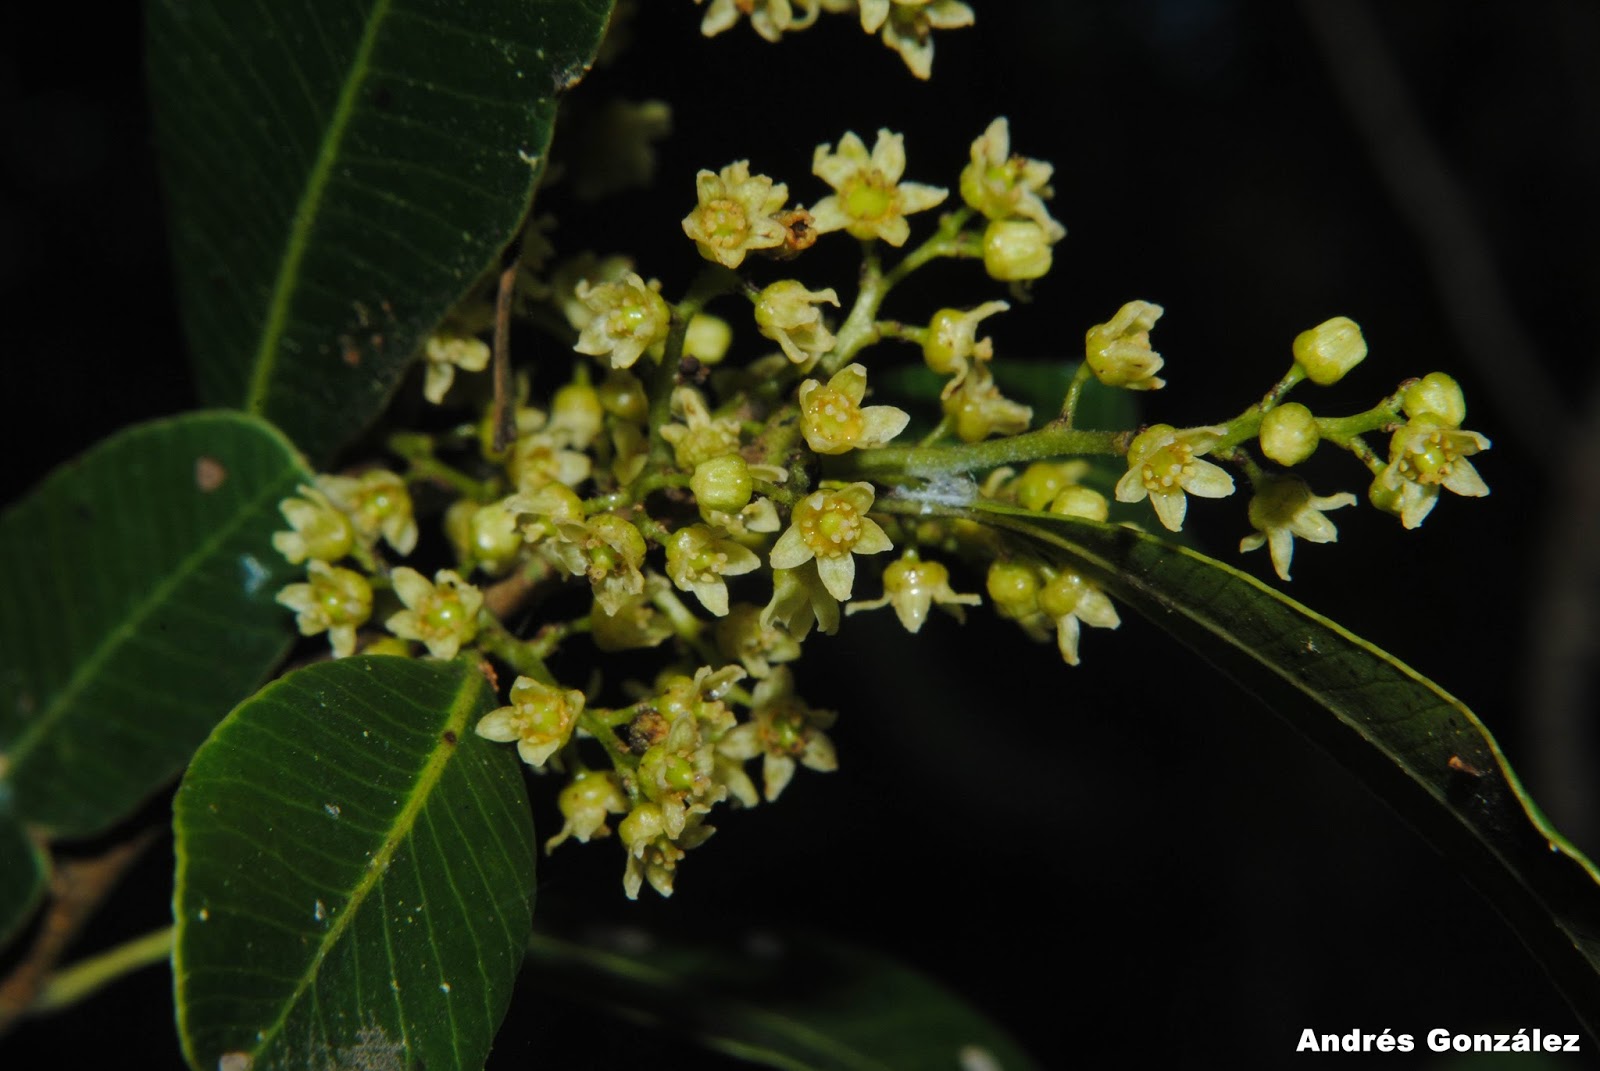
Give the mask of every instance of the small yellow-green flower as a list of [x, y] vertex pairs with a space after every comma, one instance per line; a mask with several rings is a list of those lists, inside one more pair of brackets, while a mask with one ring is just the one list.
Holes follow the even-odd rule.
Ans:
[[992, 343], [987, 339], [980, 342], [976, 337], [977, 325], [988, 316], [1009, 309], [1009, 303], [997, 300], [984, 303], [970, 310], [947, 308], [938, 310], [929, 321], [923, 343], [923, 354], [926, 365], [937, 374], [963, 377], [973, 362], [990, 360], [992, 356]]
[[521, 493], [533, 493], [555, 483], [575, 488], [589, 478], [592, 472], [592, 460], [588, 454], [568, 447], [564, 438], [547, 431], [536, 431], [518, 436], [506, 465], [507, 471]]
[[1076, 571], [1068, 568], [1046, 569], [1046, 580], [1038, 589], [1037, 599], [1039, 610], [1056, 624], [1058, 648], [1065, 662], [1070, 665], [1079, 665], [1079, 645], [1080, 623], [1098, 627], [1115, 629], [1120, 626], [1120, 619], [1114, 606], [1099, 587]]
[[647, 548], [639, 529], [624, 518], [615, 514], [599, 514], [582, 523], [563, 523], [558, 528], [560, 540], [552, 546], [551, 552], [570, 573], [588, 577], [597, 603], [607, 614], [616, 614], [630, 599], [644, 591], [644, 578], [640, 568], [644, 560]]
[[825, 386], [817, 380], [807, 379], [798, 390], [801, 431], [809, 446], [819, 454], [836, 455], [852, 450], [883, 446], [904, 430], [909, 422], [909, 414], [898, 408], [887, 405], [860, 407], [866, 391], [866, 368], [855, 362], [836, 373]]
[[647, 349], [666, 339], [670, 323], [670, 310], [654, 284], [648, 284], [636, 273], [630, 271], [618, 282], [592, 286], [586, 281], [579, 281], [576, 292], [578, 298], [592, 314], [574, 347], [577, 352], [596, 357], [608, 357], [612, 368], [630, 368]]
[[751, 251], [781, 247], [785, 242], [788, 230], [774, 216], [781, 211], [787, 198], [787, 186], [764, 175], [751, 175], [747, 161], [737, 161], [721, 169], [720, 174], [703, 169], [696, 176], [697, 206], [682, 222], [684, 233], [694, 241], [703, 258], [730, 268], [738, 268]]
[[835, 712], [812, 709], [794, 694], [792, 677], [787, 667], [780, 666], [754, 686], [749, 720], [732, 729], [716, 745], [722, 755], [742, 763], [758, 756], [762, 757], [764, 798], [770, 802], [776, 800], [793, 777], [797, 763], [818, 772], [833, 772], [838, 766], [834, 745], [824, 731], [836, 720]]
[[665, 832], [661, 806], [647, 801], [636, 805], [618, 826], [618, 834], [627, 849], [627, 862], [623, 882], [625, 892], [629, 899], [636, 899], [645, 880], [663, 897], [672, 896], [677, 867], [687, 851], [704, 843], [715, 832], [714, 828], [703, 824], [703, 814], [692, 815], [680, 833], [674, 838]]
[[492, 355], [489, 346], [478, 338], [467, 335], [440, 332], [430, 335], [424, 349], [427, 366], [423, 393], [431, 404], [441, 404], [454, 379], [456, 368], [471, 372], [482, 372], [487, 366]]
[[628, 813], [628, 803], [614, 772], [598, 770], [586, 770], [577, 773], [558, 795], [558, 807], [564, 819], [563, 828], [546, 842], [546, 852], [551, 851], [571, 837], [582, 843], [587, 843], [590, 838], [609, 834], [610, 830], [606, 820], [608, 815]]
[[1178, 430], [1169, 425], [1159, 424], [1147, 428], [1132, 441], [1127, 457], [1129, 470], [1118, 480], [1114, 495], [1119, 502], [1134, 503], [1149, 498], [1162, 525], [1173, 532], [1181, 529], [1187, 506], [1186, 493], [1209, 498], [1226, 497], [1234, 492], [1234, 481], [1224, 470], [1199, 457], [1211, 449], [1225, 432], [1221, 427], [1203, 427]]
[[911, 633], [919, 632], [932, 606], [938, 604], [960, 620], [964, 620], [963, 606], [981, 605], [981, 598], [975, 594], [957, 594], [950, 587], [948, 570], [939, 562], [922, 560], [914, 550], [908, 550], [903, 557], [885, 568], [882, 579], [885, 594], [877, 600], [851, 602], [846, 608], [846, 614], [892, 605], [901, 624]]
[[1343, 492], [1330, 496], [1315, 496], [1303, 481], [1295, 477], [1268, 476], [1258, 483], [1248, 509], [1249, 521], [1257, 531], [1241, 540], [1240, 551], [1246, 552], [1268, 545], [1276, 573], [1283, 581], [1289, 581], [1294, 537], [1315, 543], [1326, 543], [1336, 541], [1337, 529], [1323, 512], [1355, 504], [1357, 500], [1353, 494]]
[[987, 365], [980, 363], [972, 366], [964, 376], [952, 381], [941, 394], [942, 410], [951, 421], [958, 437], [965, 442], [978, 442], [992, 435], [1011, 435], [1026, 430], [1032, 418], [1032, 408], [1005, 398], [1000, 392]]
[[518, 676], [511, 688], [509, 705], [495, 709], [478, 721], [475, 730], [478, 735], [498, 743], [516, 742], [519, 755], [528, 765], [538, 769], [569, 740], [584, 706], [583, 692], [552, 687], [527, 676]]
[[971, 8], [959, 0], [860, 0], [861, 25], [867, 33], [876, 33], [881, 26], [884, 44], [898, 52], [914, 75], [923, 80], [930, 78], [933, 53], [931, 30], [971, 26], [975, 18]]
[[355, 534], [350, 518], [316, 488], [303, 485], [298, 489], [300, 497], [290, 496], [279, 503], [280, 512], [291, 526], [291, 531], [275, 532], [271, 539], [273, 547], [291, 564], [298, 564], [309, 559], [327, 562], [337, 561], [349, 553], [354, 546]]
[[970, 162], [961, 173], [959, 187], [963, 200], [990, 220], [1003, 220], [1018, 216], [1030, 220], [1059, 237], [1066, 233], [1049, 213], [1043, 199], [1053, 194], [1048, 184], [1053, 172], [1052, 164], [1011, 154], [1008, 119], [1002, 117], [993, 120], [984, 133], [970, 145]]
[[[713, 37], [731, 28], [742, 14], [748, 15], [753, 29], [768, 42], [778, 42], [783, 33], [805, 29], [815, 22], [820, 11], [819, 0], [738, 0], [712, 0], [702, 20], [701, 32], [704, 37]], [[801, 9], [798, 18], [795, 12], [796, 5]]]
[[349, 517], [358, 535], [369, 544], [381, 536], [397, 554], [407, 555], [414, 549], [418, 536], [418, 528], [414, 518], [412, 501], [404, 480], [395, 473], [380, 469], [368, 471], [357, 477], [327, 475], [317, 477], [317, 485], [332, 503]]
[[774, 594], [760, 614], [759, 623], [764, 628], [781, 627], [796, 641], [803, 641], [815, 623], [825, 635], [837, 632], [840, 619], [839, 601], [834, 597], [820, 578], [815, 560], [808, 560], [793, 569], [775, 568], [773, 574]]
[[1031, 220], [1014, 219], [989, 221], [982, 237], [982, 255], [986, 272], [998, 281], [1017, 282], [1037, 279], [1047, 274], [1053, 263], [1053, 245], [1059, 236]]
[[438, 570], [432, 583], [410, 567], [398, 567], [391, 572], [392, 588], [407, 608], [390, 616], [385, 624], [389, 631], [400, 638], [420, 641], [425, 644], [433, 657], [447, 659], [455, 657], [462, 645], [471, 641], [477, 634], [477, 615], [483, 604], [483, 593], [451, 570]]
[[762, 335], [778, 343], [789, 360], [796, 364], [803, 364], [833, 347], [836, 338], [828, 329], [818, 306], [825, 302], [837, 307], [839, 303], [836, 292], [831, 288], [811, 292], [796, 280], [781, 280], [766, 287], [757, 298], [754, 316], [758, 329]]
[[1490, 441], [1479, 433], [1449, 427], [1435, 414], [1425, 412], [1394, 433], [1391, 439], [1389, 463], [1376, 477], [1370, 494], [1374, 503], [1400, 517], [1404, 526], [1409, 529], [1419, 526], [1437, 503], [1441, 487], [1461, 496], [1478, 497], [1487, 496], [1490, 490], [1467, 457], [1490, 447]]
[[875, 497], [872, 486], [864, 481], [831, 490], [818, 490], [800, 500], [793, 508], [790, 527], [779, 537], [770, 554], [770, 563], [776, 569], [794, 569], [814, 558], [820, 581], [834, 599], [845, 601], [851, 597], [856, 570], [854, 555], [878, 553], [892, 549], [892, 543], [881, 527], [868, 516]]
[[329, 565], [321, 560], [313, 559], [308, 566], [309, 582], [288, 584], [276, 595], [276, 601], [297, 613], [296, 623], [300, 634], [309, 636], [327, 632], [335, 657], [346, 657], [354, 651], [357, 628], [369, 618], [372, 602], [372, 590], [366, 578], [354, 571]]
[[1164, 311], [1162, 307], [1146, 301], [1133, 301], [1123, 305], [1109, 322], [1091, 327], [1086, 335], [1086, 362], [1102, 384], [1134, 390], [1154, 390], [1164, 386], [1166, 382], [1155, 375], [1163, 366], [1163, 358], [1151, 348], [1149, 333]]
[[728, 613], [728, 591], [724, 577], [746, 574], [759, 568], [759, 559], [752, 551], [728, 538], [726, 534], [703, 524], [693, 524], [675, 531], [666, 544], [667, 574], [679, 590], [692, 591], [707, 610], [719, 617]]
[[1295, 338], [1292, 348], [1297, 363], [1314, 383], [1326, 386], [1337, 382], [1367, 356], [1368, 348], [1359, 326], [1350, 317], [1335, 317], [1301, 333]]
[[674, 390], [672, 397], [673, 412], [681, 415], [682, 422], [665, 425], [660, 430], [661, 436], [673, 447], [675, 459], [680, 468], [692, 473], [701, 463], [739, 451], [740, 422], [733, 417], [712, 417], [701, 392], [691, 387], [679, 387]]
[[795, 660], [801, 653], [800, 644], [788, 633], [769, 624], [762, 624], [762, 610], [749, 604], [737, 604], [716, 624], [715, 637], [718, 652], [726, 658], [737, 661], [754, 678], [767, 677], [775, 665]]
[[870, 156], [862, 140], [851, 131], [842, 137], [836, 151], [826, 144], [816, 147], [812, 171], [836, 190], [810, 209], [817, 233], [827, 233], [842, 229], [860, 239], [879, 238], [898, 248], [910, 237], [906, 215], [935, 207], [947, 198], [947, 190], [922, 184], [900, 182], [906, 163], [902, 136], [881, 128]]

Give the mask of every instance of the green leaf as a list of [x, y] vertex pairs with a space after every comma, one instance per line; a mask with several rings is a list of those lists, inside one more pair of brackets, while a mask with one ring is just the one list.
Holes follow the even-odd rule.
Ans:
[[457, 663], [360, 656], [311, 666], [277, 681], [230, 713], [196, 755], [174, 801], [177, 869], [174, 969], [179, 1030], [186, 1056], [197, 1071], [213, 1071], [227, 1053], [245, 1053], [254, 1071], [316, 1067], [480, 1068], [506, 1011], [531, 923], [534, 865], [533, 829], [520, 766], [513, 749], [491, 744], [474, 733], [476, 722], [495, 704], [492, 690], [476, 669]]
[[731, 952], [708, 945], [678, 946], [634, 939], [623, 943], [626, 951], [536, 933], [529, 946], [530, 983], [646, 1018], [699, 1038], [711, 1048], [786, 1071], [946, 1071], [963, 1067], [993, 1068], [997, 1071], [1026, 1071], [1037, 1067], [1003, 1031], [964, 1001], [921, 975], [880, 956], [808, 936], [779, 939], [764, 935], [751, 939], [745, 951]]
[[12, 811], [53, 835], [86, 835], [114, 823], [177, 772], [223, 714], [260, 683], [292, 642], [288, 614], [273, 597], [294, 572], [269, 543], [272, 531], [283, 526], [276, 504], [309, 477], [290, 443], [261, 420], [235, 413], [198, 413], [130, 428], [58, 469], [0, 520], [0, 812]]
[[987, 505], [952, 512], [1029, 537], [1053, 556], [1074, 562], [1101, 581], [1110, 593], [1204, 656], [1343, 764], [1453, 860], [1492, 901], [1546, 968], [1591, 1032], [1600, 1034], [1600, 876], [1588, 859], [1554, 829], [1526, 793], [1487, 728], [1462, 703], [1398, 660], [1249, 575], [1192, 551], [1125, 528]]
[[153, 0], [147, 6], [148, 69], [183, 318], [201, 394], [211, 404], [242, 407], [276, 421], [313, 459], [325, 460], [375, 416], [424, 338], [495, 260], [525, 214], [550, 141], [557, 96], [588, 70], [612, 6], [611, 0], [464, 0], [284, 0], [247, 4], [217, 0]]
[[0, 949], [4, 947], [27, 921], [44, 893], [49, 863], [42, 845], [26, 831], [13, 815], [0, 815]]

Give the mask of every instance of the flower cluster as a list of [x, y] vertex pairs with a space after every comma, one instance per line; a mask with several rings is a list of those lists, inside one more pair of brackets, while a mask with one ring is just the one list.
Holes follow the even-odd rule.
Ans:
[[880, 35], [885, 45], [899, 53], [914, 76], [925, 80], [930, 77], [933, 55], [932, 30], [971, 26], [975, 18], [970, 6], [958, 0], [711, 0], [701, 21], [701, 32], [708, 37], [718, 35], [736, 24], [741, 15], [748, 17], [752, 28], [766, 41], [777, 42], [784, 33], [800, 31], [813, 25], [821, 13], [858, 14], [861, 28], [867, 33]]
[[[1086, 331], [1054, 397], [1043, 396], [985, 333], [1013, 304], [984, 293], [963, 304], [885, 316], [886, 301], [912, 273], [937, 260], [978, 262], [1017, 296], [1048, 271], [1065, 230], [1049, 213], [1051, 165], [1014, 154], [1003, 117], [979, 134], [955, 183], [961, 202], [934, 220], [948, 190], [910, 180], [903, 136], [880, 129], [871, 148], [853, 132], [814, 149], [811, 170], [830, 190], [808, 208], [789, 205], [789, 186], [738, 162], [697, 175], [681, 253], [710, 263], [681, 300], [629, 259], [584, 253], [563, 259], [534, 227], [515, 306], [519, 329], [544, 326], [572, 349], [566, 369], [545, 354], [486, 405], [483, 390], [450, 390], [454, 375], [486, 365], [483, 317], [461, 309], [423, 346], [424, 395], [447, 413], [476, 405], [448, 430], [389, 439], [405, 469], [366, 468], [312, 479], [279, 504], [287, 526], [272, 542], [306, 576], [277, 593], [305, 636], [325, 635], [335, 658], [366, 649], [509, 668], [503, 701], [475, 725], [480, 737], [512, 746], [531, 769], [558, 778], [562, 827], [546, 846], [615, 836], [625, 852], [624, 891], [671, 893], [683, 858], [711, 836], [717, 807], [753, 807], [784, 795], [800, 770], [834, 770], [833, 716], [800, 698], [794, 667], [814, 635], [840, 632], [847, 616], [887, 607], [907, 632], [953, 627], [984, 603], [1075, 667], [1086, 651], [1085, 629], [1118, 629], [1117, 578], [1102, 562], [1071, 560], [1017, 534], [1017, 525], [1100, 526], [1149, 518], [1175, 532], [1189, 519], [1189, 498], [1225, 499], [1243, 478], [1251, 488], [1242, 552], [1267, 547], [1275, 573], [1287, 581], [1295, 542], [1329, 544], [1338, 534], [1327, 513], [1357, 501], [1348, 490], [1318, 496], [1292, 469], [1326, 446], [1350, 452], [1370, 470], [1370, 501], [1415, 528], [1445, 490], [1470, 496], [1488, 493], [1471, 460], [1489, 441], [1461, 428], [1466, 406], [1456, 381], [1434, 372], [1355, 416], [1326, 416], [1286, 396], [1300, 383], [1337, 383], [1368, 353], [1359, 326], [1339, 316], [1298, 335], [1280, 382], [1237, 416], [1193, 427], [1075, 428], [1085, 390], [1155, 391], [1172, 371], [1150, 341], [1163, 306], [1132, 300]], [[764, 37], [804, 28], [826, 10], [849, 7], [916, 65], [927, 63], [927, 30], [971, 15], [951, 0], [714, 0], [704, 12], [709, 33], [746, 16]], [[860, 273], [819, 286], [790, 269], [811, 246], [841, 232], [858, 240]], [[919, 383], [885, 365], [908, 342], [920, 351]], [[570, 650], [597, 654], [597, 672], [567, 679]], [[1363, 437], [1388, 436], [1386, 460]], [[421, 562], [442, 547], [454, 560]]]

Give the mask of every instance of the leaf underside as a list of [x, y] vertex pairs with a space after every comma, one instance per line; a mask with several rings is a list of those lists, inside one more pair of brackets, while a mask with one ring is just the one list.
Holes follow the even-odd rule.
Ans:
[[523, 218], [549, 146], [558, 95], [587, 71], [610, 13], [612, 0], [290, 0], [248, 4], [213, 0], [153, 0], [147, 7], [148, 73], [185, 329], [201, 395], [208, 403], [246, 408], [274, 420], [314, 461], [323, 462], [376, 415], [423, 339], [494, 261]]
[[54, 835], [86, 835], [118, 821], [176, 773], [224, 713], [261, 683], [292, 641], [289, 616], [273, 597], [294, 572], [270, 545], [271, 532], [284, 526], [276, 505], [309, 477], [291, 444], [263, 422], [241, 414], [212, 412], [149, 423], [118, 434], [57, 471], [0, 518], [0, 561], [5, 569], [0, 604], [0, 808]]
[[472, 727], [493, 706], [493, 693], [478, 671], [462, 664], [362, 656], [306, 667], [277, 681], [231, 713], [196, 755], [174, 801], [177, 871], [174, 973], [179, 1030], [186, 1055], [196, 1071], [212, 1071], [227, 1054], [254, 1071], [362, 1067], [460, 1069], [481, 1068], [507, 1007], [531, 923], [534, 864], [533, 829], [516, 753], [477, 737]]
[[1588, 859], [1553, 828], [1521, 786], [1490, 733], [1467, 707], [1400, 661], [1245, 573], [1195, 552], [1129, 529], [989, 504], [949, 512], [1023, 535], [1050, 557], [1082, 567], [1113, 595], [1202, 655], [1349, 769], [1454, 861], [1490, 899], [1536, 955], [1592, 1033], [1600, 1034], [1600, 877]]
[[810, 936], [753, 935], [738, 952], [702, 943], [694, 947], [639, 940], [636, 931], [627, 942], [583, 941], [536, 933], [529, 947], [530, 984], [660, 1022], [664, 1027], [696, 1037], [710, 1048], [784, 1071], [949, 1071], [962, 1067], [1001, 1071], [1032, 1071], [1036, 1066], [1002, 1030], [963, 1000], [915, 972], [882, 957]]

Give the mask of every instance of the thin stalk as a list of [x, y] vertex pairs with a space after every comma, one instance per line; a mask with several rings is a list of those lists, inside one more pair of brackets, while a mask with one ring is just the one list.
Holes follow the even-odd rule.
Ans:
[[168, 926], [77, 962], [50, 975], [30, 1010], [34, 1014], [57, 1011], [72, 1006], [125, 975], [169, 958], [173, 947], [175, 927]]
[[1075, 455], [1122, 455], [1126, 453], [1129, 433], [1069, 429], [1056, 421], [1037, 430], [1013, 436], [974, 443], [927, 447], [886, 447], [853, 452], [840, 458], [829, 475], [841, 478], [874, 478], [891, 482], [900, 477], [933, 477], [971, 473], [1009, 464]]

